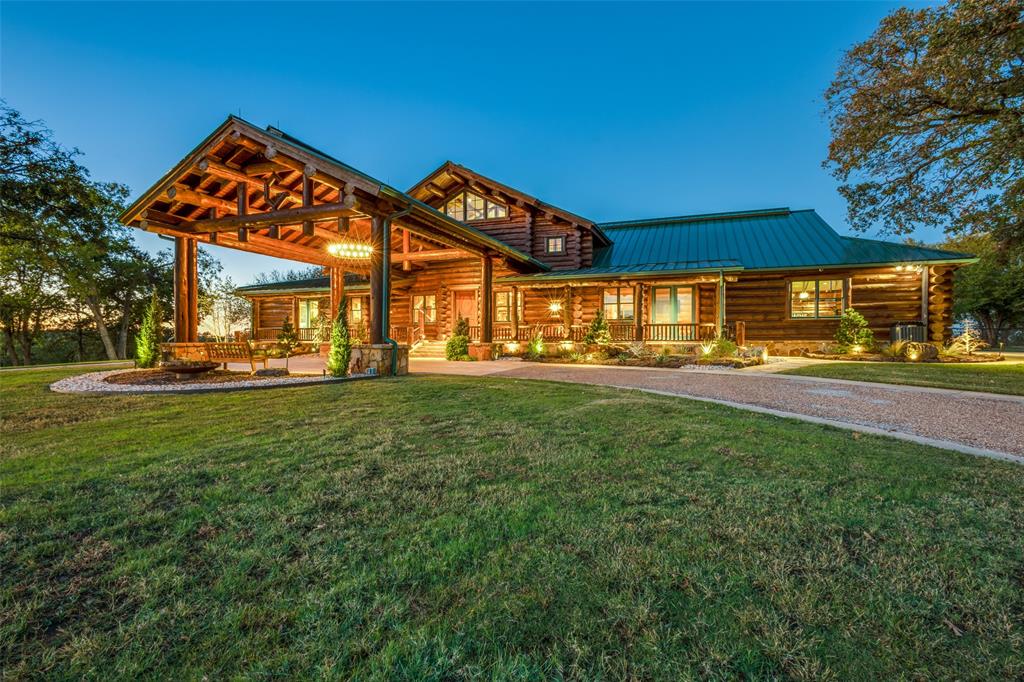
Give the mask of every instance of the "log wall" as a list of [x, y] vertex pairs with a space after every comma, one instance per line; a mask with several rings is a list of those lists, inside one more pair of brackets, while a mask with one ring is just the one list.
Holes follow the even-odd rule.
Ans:
[[[936, 343], [948, 339], [952, 322], [952, 267], [935, 265], [924, 272], [898, 271], [892, 267], [819, 272], [815, 271], [741, 274], [726, 284], [726, 323], [745, 322], [747, 338], [752, 342], [827, 342], [833, 340], [838, 324], [838, 319], [790, 319], [788, 308], [788, 282], [795, 279], [843, 279], [846, 283], [846, 307], [854, 307], [866, 317], [877, 339], [887, 341], [892, 323], [920, 321], [922, 310], [922, 277], [927, 277], [929, 336]], [[391, 325], [402, 327], [412, 327], [412, 295], [436, 295], [437, 322], [430, 335], [443, 339], [450, 333], [454, 324], [453, 293], [460, 290], [476, 291], [479, 324], [480, 261], [476, 258], [428, 265], [425, 269], [403, 274], [404, 283], [392, 288]], [[594, 283], [583, 286], [564, 285], [539, 287], [517, 284], [523, 296], [523, 309], [518, 321], [520, 327], [549, 324], [588, 325], [603, 302], [604, 284]], [[259, 327], [279, 327], [286, 314], [294, 319], [295, 296], [263, 296], [256, 307]], [[717, 282], [696, 282], [697, 323], [717, 324], [718, 314]], [[639, 288], [641, 293], [634, 306], [643, 323], [649, 321], [651, 283], [614, 281], [606, 285]], [[495, 279], [512, 274], [506, 267], [495, 265]], [[509, 291], [512, 287], [495, 283], [494, 292]], [[561, 312], [551, 312], [551, 303], [562, 303]], [[320, 305], [329, 305], [325, 294]]]
[[888, 340], [890, 325], [899, 322], [915, 322], [921, 320], [921, 273], [908, 270], [901, 272], [892, 267], [835, 271], [814, 271], [756, 274], [740, 274], [737, 281], [726, 285], [726, 322], [744, 321], [746, 325], [748, 339], [759, 341], [832, 341], [838, 326], [838, 319], [790, 319], [788, 309], [788, 282], [795, 279], [845, 279], [847, 288], [846, 307], [854, 307], [866, 317], [877, 339]]

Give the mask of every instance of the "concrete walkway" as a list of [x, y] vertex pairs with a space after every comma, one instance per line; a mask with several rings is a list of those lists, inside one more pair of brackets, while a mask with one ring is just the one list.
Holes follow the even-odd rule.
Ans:
[[470, 363], [453, 363], [435, 360], [413, 360], [409, 369], [414, 373], [437, 373], [545, 380], [611, 386], [713, 401], [746, 409], [894, 437], [976, 455], [1005, 459], [1024, 464], [1024, 397], [847, 381], [732, 370], [683, 370], [548, 364], [503, 361]]

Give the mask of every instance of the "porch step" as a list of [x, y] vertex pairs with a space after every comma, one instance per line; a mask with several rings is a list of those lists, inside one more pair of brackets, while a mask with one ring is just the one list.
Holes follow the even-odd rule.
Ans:
[[443, 341], [425, 341], [410, 350], [410, 357], [429, 358], [436, 358], [445, 359], [445, 347], [446, 343]]

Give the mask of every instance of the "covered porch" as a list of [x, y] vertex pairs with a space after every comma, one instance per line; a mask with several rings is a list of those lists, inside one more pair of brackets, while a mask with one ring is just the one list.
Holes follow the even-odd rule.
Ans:
[[[460, 263], [478, 273], [481, 299], [489, 302], [496, 270], [503, 275], [544, 271], [547, 266], [496, 239], [474, 229], [274, 128], [263, 129], [231, 116], [120, 216], [125, 225], [174, 238], [174, 340], [178, 343], [198, 342], [197, 248], [202, 243], [321, 266], [330, 281], [328, 303], [332, 318], [346, 294], [345, 273], [365, 276], [367, 342], [371, 345], [409, 343], [416, 338], [409, 324], [392, 325], [391, 303], [395, 281], [439, 264]], [[492, 318], [488, 304], [480, 309], [480, 340], [487, 343], [492, 336]], [[308, 324], [299, 331], [312, 339], [313, 327]], [[297, 315], [290, 322], [298, 328]]]

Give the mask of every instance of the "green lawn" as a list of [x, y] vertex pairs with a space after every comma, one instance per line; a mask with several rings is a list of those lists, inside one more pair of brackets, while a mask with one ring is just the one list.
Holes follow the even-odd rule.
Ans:
[[1009, 362], [985, 364], [890, 363], [842, 362], [838, 363], [824, 363], [788, 370], [781, 373], [807, 376], [921, 386], [1020, 395], [1024, 395], [1024, 363], [1013, 363]]
[[7, 373], [0, 377], [0, 666], [6, 677], [182, 679], [352, 677], [360, 679], [735, 679], [739, 678], [866, 679], [1019, 679], [1024, 672], [1024, 467], [681, 399], [582, 386], [482, 378], [384, 379], [329, 386], [183, 396], [70, 396], [49, 394], [44, 386], [67, 371]]

